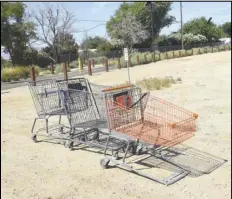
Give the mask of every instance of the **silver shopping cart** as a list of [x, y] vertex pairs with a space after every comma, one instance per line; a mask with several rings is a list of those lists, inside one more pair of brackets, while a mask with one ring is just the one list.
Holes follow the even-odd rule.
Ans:
[[[70, 135], [70, 127], [61, 123], [62, 116], [66, 116], [65, 108], [61, 100], [58, 90], [58, 86], [59, 82], [64, 88], [80, 90], [91, 90], [89, 82], [82, 78], [77, 78], [73, 79], [69, 79], [64, 81], [63, 80], [59, 81], [50, 79], [30, 82], [28, 82], [28, 86], [35, 106], [37, 112], [37, 116], [34, 120], [31, 131], [33, 142], [37, 142], [37, 135], [43, 136], [47, 136], [51, 139], [56, 139], [65, 141], [64, 143], [69, 139]], [[58, 124], [49, 125], [49, 118], [52, 116], [58, 116], [59, 120], [58, 119]], [[45, 120], [45, 127], [35, 130], [36, 125], [38, 120]], [[46, 133], [45, 135], [41, 132], [45, 131]]]

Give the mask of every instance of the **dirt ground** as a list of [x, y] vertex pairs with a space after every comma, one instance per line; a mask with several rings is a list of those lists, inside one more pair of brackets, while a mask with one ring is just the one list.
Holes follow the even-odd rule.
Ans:
[[[1, 195], [3, 199], [38, 199], [86, 199], [90, 198], [113, 199], [141, 198], [146, 199], [155, 198], [164, 199], [168, 198], [175, 199], [225, 199], [231, 197], [231, 94], [231, 51], [182, 58], [137, 66], [130, 70], [132, 82], [148, 77], [159, 77], [172, 76], [176, 78], [181, 77], [182, 83], [174, 84], [170, 88], [151, 92], [154, 95], [199, 114], [195, 136], [188, 140], [184, 144], [191, 147], [195, 155], [189, 156], [190, 168], [196, 166], [196, 170], [206, 171], [209, 165], [217, 164], [222, 159], [228, 160], [223, 165], [208, 174], [196, 176], [188, 176], [172, 185], [165, 186], [115, 167], [104, 171], [99, 164], [102, 155], [82, 150], [71, 151], [61, 145], [44, 142], [32, 143], [30, 132], [33, 120], [36, 113], [28, 88], [22, 87], [4, 91], [1, 95], [1, 125]], [[123, 69], [106, 73], [94, 74], [89, 80], [93, 82], [106, 85], [124, 83], [127, 79], [127, 69]], [[201, 160], [198, 164], [196, 160]]]

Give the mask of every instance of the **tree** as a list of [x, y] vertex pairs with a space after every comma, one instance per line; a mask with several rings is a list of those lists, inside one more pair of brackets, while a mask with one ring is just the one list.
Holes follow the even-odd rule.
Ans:
[[129, 50], [136, 44], [140, 43], [144, 41], [149, 37], [149, 33], [146, 29], [140, 22], [136, 20], [136, 17], [129, 12], [127, 13], [120, 13], [119, 15], [121, 20], [116, 24], [115, 22], [114, 29], [111, 33], [112, 41], [111, 39], [111, 44], [115, 46], [125, 47], [129, 48]]
[[224, 32], [227, 36], [231, 37], [231, 22], [227, 22], [223, 24], [219, 27], [222, 28]]
[[201, 18], [196, 18], [184, 24], [183, 28], [183, 32], [186, 33], [193, 33], [191, 34], [196, 35], [200, 34], [204, 36], [208, 39], [209, 42], [216, 41], [221, 37], [223, 33], [221, 29], [216, 26], [212, 21], [208, 20], [204, 17], [199, 17]]
[[[59, 50], [59, 57], [62, 54], [77, 54], [78, 52], [79, 47], [77, 43], [75, 41], [72, 34], [65, 33], [65, 35], [62, 34], [54, 36], [57, 41], [59, 36], [60, 37], [59, 40], [60, 47]], [[49, 55], [49, 56], [54, 57], [53, 50], [54, 49], [48, 46], [44, 48], [41, 50]]]
[[25, 9], [26, 5], [20, 2], [1, 2], [1, 44], [4, 48], [4, 51], [10, 55], [12, 62], [13, 65], [18, 64], [24, 64], [25, 60], [24, 61], [25, 54], [30, 47], [30, 42], [31, 40], [36, 38], [35, 30], [35, 26], [36, 25], [31, 22], [25, 20], [26, 18]]
[[118, 48], [114, 46], [108, 41], [105, 42], [98, 45], [97, 50], [99, 52], [108, 52], [113, 50], [117, 50]]
[[47, 44], [51, 51], [54, 58], [58, 63], [60, 59], [60, 55], [62, 47], [62, 41], [66, 40], [65, 36], [69, 35], [70, 36], [74, 31], [72, 27], [75, 20], [74, 19], [74, 15], [65, 9], [64, 7], [60, 8], [59, 5], [55, 8], [53, 10], [53, 6], [49, 4], [45, 4], [45, 8], [43, 9], [38, 10], [38, 12], [34, 13], [34, 17], [36, 21], [38, 26], [41, 30], [42, 34], [39, 38], [40, 40], [46, 44]]
[[107, 40], [105, 38], [97, 36], [93, 37], [88, 37], [84, 39], [81, 45], [82, 48], [93, 49], [97, 49], [99, 45], [101, 45], [103, 43], [107, 42]]
[[[136, 20], [142, 24], [149, 33], [149, 35], [148, 39], [150, 39], [150, 44], [151, 42], [151, 14], [149, 8], [145, 7], [145, 3], [143, 2], [135, 2], [131, 3], [123, 3], [115, 13], [115, 15], [111, 17], [106, 26], [107, 30], [107, 34], [108, 33], [110, 37], [118, 38], [119, 40], [119, 36], [115, 35], [116, 34], [114, 30], [114, 24], [116, 24], [122, 20], [122, 18], [121, 17], [130, 12], [136, 19]], [[156, 38], [159, 34], [162, 29], [163, 28], [168, 26], [175, 22], [175, 17], [171, 16], [168, 15], [168, 13], [171, 9], [171, 2], [155, 2], [155, 5], [152, 13], [154, 25], [153, 29], [154, 31], [154, 37]], [[143, 41], [146, 42], [148, 41]]]

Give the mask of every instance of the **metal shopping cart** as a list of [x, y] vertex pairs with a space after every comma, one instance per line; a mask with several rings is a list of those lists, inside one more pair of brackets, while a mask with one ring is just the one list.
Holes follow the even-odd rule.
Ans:
[[[186, 176], [189, 172], [182, 168], [177, 164], [169, 160], [162, 155], [163, 150], [181, 143], [194, 135], [196, 125], [195, 124], [198, 115], [156, 97], [149, 95], [149, 93], [141, 93], [141, 89], [137, 87], [128, 85], [128, 87], [117, 87], [103, 90], [105, 96], [105, 100], [109, 125], [109, 131], [128, 135], [136, 140], [134, 147], [135, 146], [137, 153], [141, 157], [136, 160], [138, 161], [133, 160], [128, 163], [125, 162], [127, 154], [131, 146], [127, 145], [126, 149], [122, 158], [122, 160], [117, 160], [109, 156], [104, 153], [104, 158], [100, 161], [102, 168], [107, 168], [110, 162], [114, 163], [118, 166], [132, 172], [166, 185], [171, 184]], [[166, 177], [162, 179], [153, 176], [142, 172], [134, 167], [142, 162], [150, 167], [155, 167], [152, 161], [148, 162], [153, 158], [157, 158], [178, 168], [178, 172]], [[106, 145], [105, 152], [106, 152], [108, 146]]]
[[108, 128], [108, 124], [106, 112], [106, 107], [104, 102], [105, 98], [104, 94], [100, 92], [100, 89], [106, 86], [102, 86], [91, 84], [87, 80], [83, 78], [83, 82], [82, 86], [79, 86], [79, 90], [77, 89], [71, 88], [67, 85], [66, 81], [58, 81], [57, 84], [58, 85], [60, 98], [65, 108], [67, 119], [68, 117], [69, 125], [71, 130], [70, 135], [71, 135], [69, 141], [67, 141], [66, 146], [72, 150], [74, 146], [79, 146], [81, 143], [90, 147], [104, 149], [108, 139], [108, 150], [110, 150], [115, 158], [117, 158], [118, 151], [124, 149], [128, 140], [116, 137], [117, 136], [111, 136], [107, 130]]
[[[61, 124], [61, 120], [62, 116], [66, 116], [65, 108], [61, 100], [58, 90], [58, 84], [63, 86], [63, 89], [67, 88], [68, 89], [74, 89], [84, 91], [91, 90], [89, 82], [84, 78], [73, 78], [75, 79], [61, 80], [58, 81], [49, 79], [50, 80], [43, 80], [32, 82], [28, 82], [29, 89], [35, 106], [37, 112], [37, 116], [34, 120], [31, 131], [33, 141], [37, 143], [37, 135], [43, 136], [47, 136], [51, 139], [58, 140], [65, 144], [68, 139], [69, 141], [71, 130], [70, 126], [68, 125]], [[52, 116], [58, 116], [59, 120], [58, 124], [49, 125], [49, 118]], [[45, 127], [35, 130], [36, 125], [38, 120], [45, 120]], [[41, 134], [44, 130], [47, 134]]]
[[[50, 80], [43, 80], [39, 81], [31, 82], [28, 83], [29, 89], [37, 112], [37, 116], [34, 120], [33, 125], [31, 130], [33, 142], [37, 142], [37, 135], [43, 131], [45, 130], [47, 137], [48, 135], [51, 139], [53, 137], [59, 139], [67, 139], [67, 136], [70, 129], [61, 124], [61, 119], [62, 115], [65, 115], [65, 109], [62, 105], [60, 100], [56, 81], [54, 80], [48, 79]], [[58, 124], [53, 125], [49, 125], [49, 118], [52, 116], [58, 116], [59, 120]], [[35, 127], [38, 120], [44, 120], [45, 122], [45, 128], [40, 128], [36, 131], [35, 132]], [[41, 136], [45, 136], [42, 133]], [[60, 133], [56, 134], [58, 133], [56, 132], [62, 132]]]

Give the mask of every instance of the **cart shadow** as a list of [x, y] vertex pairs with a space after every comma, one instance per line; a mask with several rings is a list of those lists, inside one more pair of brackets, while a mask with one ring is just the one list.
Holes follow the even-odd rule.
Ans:
[[208, 153], [204, 152], [192, 147], [187, 146], [182, 144], [182, 145], [177, 146], [162, 150], [161, 157], [156, 157], [152, 155], [136, 162], [136, 164], [142, 165], [147, 167], [150, 168], [154, 168], [154, 167], [170, 171], [171, 172], [179, 172], [184, 169], [185, 170], [189, 172], [188, 176], [193, 177], [197, 177], [201, 176], [205, 174], [209, 174], [227, 162], [227, 160], [220, 158]]
[[[183, 144], [179, 144], [179, 145], [165, 149], [161, 150], [161, 156], [156, 156], [157, 152], [152, 150], [152, 154], [145, 151], [140, 155], [134, 156], [140, 160], [136, 160], [136, 158], [133, 162], [138, 165], [144, 166], [147, 168], [136, 169], [139, 170], [148, 170], [153, 168], [157, 168], [165, 170], [176, 173], [180, 172], [184, 170], [189, 172], [188, 176], [193, 177], [198, 177], [203, 175], [212, 173], [215, 170], [222, 166], [227, 160], [213, 155], [192, 147]], [[104, 149], [100, 149], [95, 147], [92, 147], [82, 144], [78, 145], [74, 145], [72, 151], [81, 150], [93, 153], [103, 155]], [[48, 139], [43, 139], [36, 142], [44, 142], [52, 144], [56, 144], [63, 145], [63, 144], [57, 141], [52, 140]], [[118, 167], [114, 165], [113, 166], [109, 165], [109, 169], [112, 168]], [[128, 154], [127, 157], [128, 158], [134, 155]], [[141, 158], [143, 155], [145, 158]], [[119, 160], [123, 158], [119, 157]]]

